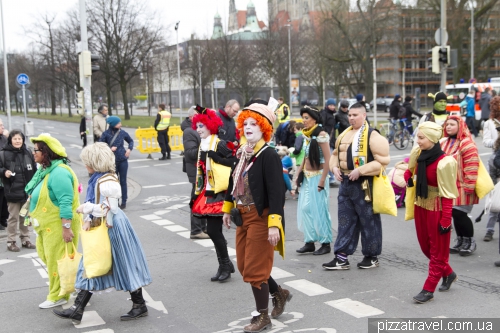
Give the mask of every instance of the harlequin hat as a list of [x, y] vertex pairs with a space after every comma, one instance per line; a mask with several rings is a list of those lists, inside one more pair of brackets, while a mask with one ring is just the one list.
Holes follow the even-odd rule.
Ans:
[[48, 133], [42, 133], [37, 137], [29, 138], [32, 143], [40, 142], [44, 142], [53, 152], [59, 156], [63, 157], [67, 157], [67, 154], [65, 149], [59, 141]]

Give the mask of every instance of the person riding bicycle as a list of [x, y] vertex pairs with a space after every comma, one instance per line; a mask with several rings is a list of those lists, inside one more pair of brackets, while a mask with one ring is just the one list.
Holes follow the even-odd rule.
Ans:
[[394, 136], [398, 122], [398, 119], [402, 118], [399, 115], [401, 108], [402, 110], [401, 100], [401, 96], [400, 94], [396, 94], [390, 106], [389, 120], [392, 125], [394, 125], [389, 128], [390, 131], [389, 136], [389, 144], [393, 144]]
[[424, 117], [423, 116], [422, 114], [414, 110], [411, 104], [413, 99], [410, 95], [405, 97], [405, 103], [404, 101], [403, 106], [406, 110], [406, 118], [405, 123], [410, 134], [413, 135], [413, 130], [412, 121], [413, 115], [415, 115], [420, 118]]

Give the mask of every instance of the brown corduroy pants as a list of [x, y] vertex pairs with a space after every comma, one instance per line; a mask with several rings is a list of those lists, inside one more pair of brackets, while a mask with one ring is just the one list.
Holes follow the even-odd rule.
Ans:
[[242, 226], [238, 227], [236, 231], [236, 245], [237, 263], [238, 269], [243, 277], [244, 282], [250, 283], [254, 287], [260, 289], [262, 283], [267, 283], [271, 273], [274, 257], [274, 249], [268, 240], [268, 211], [267, 207], [263, 212], [263, 216], [259, 216], [255, 205], [244, 206], [242, 205], [237, 205], [242, 217], [243, 222]]

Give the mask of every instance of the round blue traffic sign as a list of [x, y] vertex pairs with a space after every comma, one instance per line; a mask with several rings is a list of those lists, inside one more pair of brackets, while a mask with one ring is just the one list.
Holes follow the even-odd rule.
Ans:
[[29, 78], [27, 74], [21, 73], [16, 78], [17, 83], [23, 86], [29, 84]]

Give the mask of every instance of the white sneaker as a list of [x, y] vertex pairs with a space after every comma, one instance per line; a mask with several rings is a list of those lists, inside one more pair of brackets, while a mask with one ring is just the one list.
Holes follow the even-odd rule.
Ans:
[[63, 299], [61, 299], [55, 302], [47, 300], [40, 304], [39, 303], [39, 308], [44, 309], [52, 308], [58, 306], [62, 305], [67, 303], [67, 300]]

